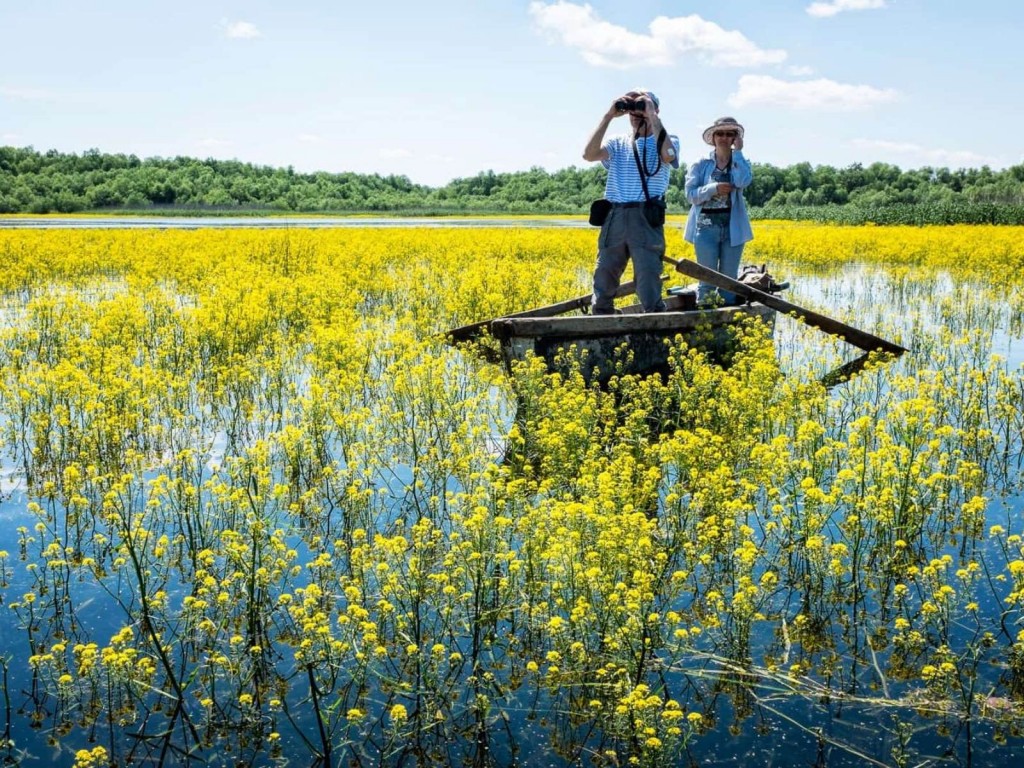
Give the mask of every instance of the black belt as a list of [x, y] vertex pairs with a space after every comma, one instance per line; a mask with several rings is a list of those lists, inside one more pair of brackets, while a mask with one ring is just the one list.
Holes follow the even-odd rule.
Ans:
[[612, 205], [613, 208], [634, 208], [642, 206], [644, 204], [643, 201], [636, 201], [632, 202], [613, 202]]

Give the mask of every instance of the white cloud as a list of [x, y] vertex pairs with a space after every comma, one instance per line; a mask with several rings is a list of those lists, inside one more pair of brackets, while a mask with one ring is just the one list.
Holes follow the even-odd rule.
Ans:
[[787, 55], [785, 51], [762, 49], [739, 32], [727, 30], [696, 15], [671, 18], [660, 15], [649, 24], [650, 34], [639, 34], [601, 19], [588, 4], [578, 4], [559, 0], [555, 3], [531, 2], [529, 12], [535, 24], [541, 31], [571, 48], [579, 50], [585, 61], [592, 65], [622, 69], [640, 66], [670, 67], [679, 57], [691, 54], [714, 66], [752, 67], [783, 62]]
[[322, 136], [314, 134], [302, 133], [297, 136], [297, 140], [302, 143], [314, 144], [323, 142], [324, 140]]
[[226, 37], [233, 39], [253, 39], [261, 37], [263, 35], [254, 24], [244, 21], [240, 21], [230, 22], [225, 19], [221, 21], [221, 27]]
[[809, 15], [822, 18], [834, 16], [841, 12], [874, 9], [886, 7], [886, 0], [832, 0], [832, 2], [814, 2], [805, 9]]
[[793, 65], [786, 68], [788, 74], [799, 77], [808, 76], [814, 73], [814, 69], [809, 66], [801, 66]]
[[205, 138], [198, 141], [197, 144], [200, 147], [210, 149], [215, 149], [228, 147], [232, 145], [232, 141], [214, 138]]
[[877, 150], [884, 153], [906, 157], [918, 158], [930, 165], [939, 166], [959, 167], [989, 165], [999, 165], [998, 160], [992, 157], [985, 156], [969, 150], [932, 149], [908, 142], [896, 142], [884, 140], [854, 139], [849, 143], [856, 147], [869, 150]]
[[737, 107], [755, 104], [767, 104], [799, 109], [833, 111], [856, 111], [895, 101], [899, 95], [894, 89], [880, 89], [865, 85], [845, 84], [822, 78], [811, 80], [787, 81], [769, 76], [745, 75], [739, 79], [739, 90], [728, 97], [729, 104]]
[[695, 15], [674, 18], [658, 17], [649, 25], [654, 39], [665, 41], [669, 49], [682, 54], [695, 53], [710, 64], [718, 66], [751, 67], [780, 63], [787, 58], [786, 52], [778, 49], [770, 50], [762, 49], [739, 32], [726, 30], [712, 22], [706, 21]]
[[390, 148], [388, 149], [383, 149], [379, 151], [379, 157], [387, 159], [402, 159], [414, 157], [414, 153], [411, 150], [402, 148]]
[[0, 141], [12, 143], [19, 141], [21, 137], [17, 134], [11, 133], [0, 134]]

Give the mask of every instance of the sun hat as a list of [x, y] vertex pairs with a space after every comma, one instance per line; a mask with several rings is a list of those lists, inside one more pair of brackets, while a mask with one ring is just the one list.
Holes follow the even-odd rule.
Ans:
[[727, 116], [716, 119], [713, 124], [703, 131], [703, 141], [710, 145], [714, 145], [713, 135], [716, 130], [720, 128], [724, 128], [736, 130], [741, 138], [744, 136], [744, 127], [740, 124], [732, 117]]

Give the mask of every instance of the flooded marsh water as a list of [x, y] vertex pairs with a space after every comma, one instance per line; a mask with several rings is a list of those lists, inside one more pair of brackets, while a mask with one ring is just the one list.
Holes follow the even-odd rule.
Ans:
[[[596, 233], [572, 228], [1, 231], [5, 325], [0, 340], [2, 667], [6, 708], [0, 708], [4, 755], [12, 764], [417, 765], [1009, 765], [1020, 750], [1024, 713], [1024, 344], [1010, 249], [994, 243], [987, 272], [950, 264], [948, 253], [976, 249], [977, 234], [957, 228], [913, 232], [774, 224], [750, 256], [793, 284], [786, 297], [909, 348], [826, 390], [819, 378], [860, 351], [790, 318], [778, 317], [771, 339], [755, 326], [739, 332], [740, 353], [726, 370], [679, 345], [672, 376], [589, 389], [581, 375], [549, 376], [540, 365], [524, 365], [511, 376], [440, 337], [444, 329], [584, 293]], [[874, 236], [881, 252], [897, 234], [914, 260], [883, 265], [864, 255]]]

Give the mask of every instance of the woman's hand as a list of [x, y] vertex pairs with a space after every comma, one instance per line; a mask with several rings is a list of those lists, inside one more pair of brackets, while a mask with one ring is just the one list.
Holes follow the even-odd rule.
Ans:
[[743, 136], [738, 133], [734, 140], [732, 146], [733, 150], [742, 150], [744, 145]]
[[733, 184], [726, 182], [719, 182], [717, 185], [717, 195], [725, 195], [730, 193], [735, 188]]

